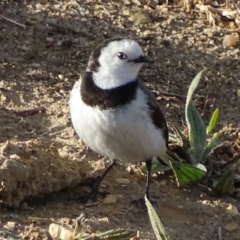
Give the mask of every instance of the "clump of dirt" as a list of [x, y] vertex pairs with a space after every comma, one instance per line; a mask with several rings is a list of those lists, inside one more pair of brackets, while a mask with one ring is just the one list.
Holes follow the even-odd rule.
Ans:
[[90, 171], [89, 167], [76, 161], [72, 161], [66, 158], [63, 159], [59, 154], [57, 148], [52, 145], [42, 143], [42, 144], [37, 141], [32, 141], [18, 142], [16, 143], [8, 141], [0, 144], [0, 157], [1, 161], [0, 172], [1, 191], [0, 198], [0, 202], [6, 206], [14, 207], [18, 207], [23, 200], [31, 197], [42, 196], [55, 192], [67, 187], [73, 187], [81, 182], [81, 174], [85, 171]]

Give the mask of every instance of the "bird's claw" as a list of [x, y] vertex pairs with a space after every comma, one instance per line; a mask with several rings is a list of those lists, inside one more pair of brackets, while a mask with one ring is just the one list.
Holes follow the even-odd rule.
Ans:
[[[145, 199], [143, 198], [139, 198], [139, 199], [131, 201], [130, 206], [131, 208], [131, 206], [135, 206], [139, 208], [146, 208], [146, 207]], [[153, 206], [158, 207], [158, 206], [157, 202], [153, 200], [149, 200]]]

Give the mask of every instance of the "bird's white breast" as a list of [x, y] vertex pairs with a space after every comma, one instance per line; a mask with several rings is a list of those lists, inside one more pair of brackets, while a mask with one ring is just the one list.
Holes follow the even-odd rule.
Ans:
[[80, 93], [80, 81], [75, 83], [75, 84], [71, 92], [70, 101], [70, 112], [73, 125], [81, 140], [85, 142], [91, 149], [102, 155], [113, 159], [113, 158], [128, 162], [145, 161], [154, 156], [159, 156], [162, 152], [166, 151], [166, 144], [161, 131], [155, 127], [150, 117], [149, 109], [146, 102], [146, 97], [140, 89], [137, 90], [137, 97], [128, 104], [113, 109], [101, 110], [97, 107], [92, 107], [88, 106], [82, 101]]

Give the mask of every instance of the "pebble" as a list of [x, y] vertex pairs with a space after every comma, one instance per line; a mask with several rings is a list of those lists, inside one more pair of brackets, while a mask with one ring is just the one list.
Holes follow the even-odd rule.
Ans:
[[167, 184], [167, 180], [163, 180], [157, 183], [161, 186], [166, 186]]
[[146, 10], [134, 10], [136, 11], [131, 11], [130, 16], [130, 20], [134, 22], [141, 23], [141, 24], [152, 23], [152, 21], [149, 14]]
[[224, 227], [225, 230], [229, 231], [233, 231], [237, 229], [237, 224], [235, 223], [231, 223], [233, 222], [226, 224]]
[[49, 228], [49, 232], [50, 234], [53, 239], [68, 240], [72, 240], [73, 238], [73, 230], [65, 226], [62, 226], [58, 224], [53, 223], [51, 224], [50, 224]]
[[226, 47], [231, 47], [236, 46], [237, 42], [237, 40], [235, 36], [236, 35], [231, 34], [233, 35], [226, 35], [223, 40], [223, 46]]
[[117, 200], [117, 197], [114, 195], [108, 194], [110, 195], [108, 195], [104, 198], [103, 203], [107, 205], [116, 204]]
[[49, 42], [53, 42], [54, 39], [51, 37], [46, 37], [46, 41]]
[[124, 4], [127, 5], [131, 5], [131, 1], [129, 0], [124, 0]]
[[118, 202], [120, 200], [123, 199], [123, 195], [121, 194], [115, 194], [117, 195], [114, 195], [116, 198]]
[[203, 200], [202, 203], [204, 205], [210, 205], [212, 203], [208, 200]]
[[58, 10], [62, 7], [61, 6], [60, 4], [57, 4], [53, 5], [53, 7], [54, 10]]
[[59, 74], [58, 77], [60, 80], [63, 80], [64, 76], [61, 74]]
[[125, 178], [117, 178], [116, 181], [117, 183], [122, 184], [129, 184], [130, 182], [130, 180]]
[[7, 222], [7, 224], [3, 227], [6, 229], [10, 231], [14, 230], [16, 226], [16, 222], [12, 222], [11, 221]]
[[42, 4], [38, 3], [35, 5], [35, 6], [37, 10], [41, 10], [42, 8]]
[[238, 89], [237, 92], [237, 96], [240, 97], [240, 89]]
[[237, 207], [231, 204], [226, 208], [226, 213], [232, 216], [234, 216], [238, 214], [238, 210]]

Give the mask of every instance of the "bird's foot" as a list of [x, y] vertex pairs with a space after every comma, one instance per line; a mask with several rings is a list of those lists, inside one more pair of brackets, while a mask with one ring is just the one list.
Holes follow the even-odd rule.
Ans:
[[82, 204], [83, 204], [87, 203], [90, 199], [91, 200], [95, 202], [97, 200], [97, 196], [106, 197], [107, 193], [108, 194], [110, 193], [106, 191], [100, 191], [99, 188], [100, 184], [99, 183], [100, 176], [96, 177], [98, 178], [91, 178], [91, 182], [88, 182], [89, 187], [90, 185], [91, 190], [90, 192], [85, 194], [78, 197], [78, 201], [79, 199]]
[[[144, 197], [140, 198], [136, 200], [133, 200], [130, 204], [130, 206], [135, 206], [139, 208], [146, 208], [146, 205]], [[157, 202], [151, 199], [151, 201], [149, 198], [149, 200], [154, 207], [158, 207]]]
[[105, 196], [110, 193], [106, 192], [107, 191], [100, 191], [99, 189], [100, 185], [107, 174], [112, 168], [116, 162], [116, 160], [113, 160], [109, 166], [105, 171], [102, 176], [98, 176], [91, 184], [90, 183], [91, 189], [90, 193], [84, 195], [78, 198], [81, 202], [82, 203], [87, 203], [90, 199], [94, 201], [96, 201], [97, 194], [103, 197], [107, 197]]
[[143, 208], [144, 207], [145, 208], [146, 207], [145, 203], [145, 199], [143, 198], [138, 198], [140, 199], [136, 199], [132, 201], [131, 200], [130, 206], [135, 206], [139, 208]]

